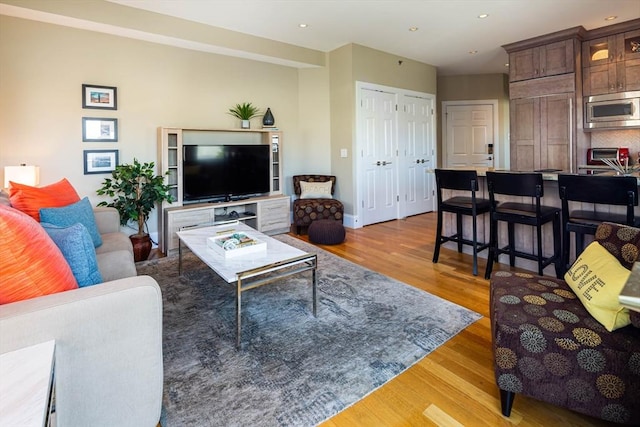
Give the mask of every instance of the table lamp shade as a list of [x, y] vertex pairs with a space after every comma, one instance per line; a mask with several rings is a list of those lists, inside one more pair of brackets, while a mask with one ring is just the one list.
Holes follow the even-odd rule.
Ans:
[[8, 189], [10, 181], [17, 183], [34, 186], [39, 184], [39, 166], [32, 166], [23, 165], [19, 166], [4, 166], [4, 187]]

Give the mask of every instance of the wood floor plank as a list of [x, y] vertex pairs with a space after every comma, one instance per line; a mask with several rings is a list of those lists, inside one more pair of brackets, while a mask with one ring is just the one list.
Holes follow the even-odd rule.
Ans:
[[[477, 312], [485, 317], [467, 328], [410, 368], [355, 404], [321, 425], [325, 427], [414, 426], [444, 426], [460, 424], [466, 426], [520, 426], [524, 427], [557, 426], [603, 427], [611, 424], [522, 396], [516, 396], [511, 418], [501, 416], [498, 390], [493, 373], [489, 311], [489, 283], [484, 277], [485, 259], [479, 259], [479, 276], [471, 275], [471, 255], [457, 253], [450, 244], [442, 249], [437, 264], [432, 263], [436, 214], [430, 213], [355, 229], [346, 229], [346, 241], [338, 245], [320, 247], [348, 260], [406, 283]], [[494, 270], [520, 271], [501, 264]], [[291, 234], [308, 242], [307, 235]]]

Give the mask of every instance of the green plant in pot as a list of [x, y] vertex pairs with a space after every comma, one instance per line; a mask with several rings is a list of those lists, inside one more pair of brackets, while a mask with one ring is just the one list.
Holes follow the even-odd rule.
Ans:
[[241, 127], [244, 129], [250, 129], [250, 119], [251, 119], [260, 115], [260, 110], [249, 102], [249, 103], [236, 104], [236, 106], [229, 109], [228, 114], [229, 114], [241, 120]]
[[121, 225], [125, 226], [130, 222], [137, 223], [138, 232], [130, 236], [134, 249], [134, 257], [136, 262], [148, 258], [152, 245], [149, 235], [145, 231], [145, 225], [150, 213], [157, 204], [163, 201], [173, 202], [173, 198], [169, 191], [169, 186], [165, 185], [163, 175], [155, 175], [155, 166], [153, 162], [141, 164], [135, 157], [132, 164], [117, 165], [110, 178], [105, 178], [101, 188], [97, 190], [97, 194], [115, 198], [110, 202], [100, 202], [97, 206], [107, 206], [116, 208], [119, 212]]

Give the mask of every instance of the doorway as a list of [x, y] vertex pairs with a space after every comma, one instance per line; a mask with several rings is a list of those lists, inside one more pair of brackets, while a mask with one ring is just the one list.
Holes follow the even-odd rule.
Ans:
[[498, 100], [480, 100], [476, 101], [443, 101], [443, 116], [442, 120], [443, 138], [443, 167], [448, 168], [483, 167], [490, 168], [500, 164], [498, 145]]

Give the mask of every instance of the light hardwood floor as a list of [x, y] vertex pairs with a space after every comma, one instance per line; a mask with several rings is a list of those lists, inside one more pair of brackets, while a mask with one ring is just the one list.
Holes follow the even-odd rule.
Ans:
[[[611, 424], [522, 396], [517, 396], [510, 419], [501, 416], [499, 396], [493, 372], [489, 315], [489, 282], [483, 278], [485, 260], [479, 261], [480, 276], [474, 277], [471, 273], [471, 256], [442, 248], [437, 265], [432, 263], [436, 214], [430, 213], [369, 226], [357, 230], [347, 229], [346, 241], [340, 245], [320, 247], [348, 260], [419, 288], [482, 314], [483, 318], [467, 328], [413, 366], [366, 397], [324, 423], [322, 427], [421, 426], [607, 426]], [[299, 235], [302, 240], [308, 241], [307, 235]], [[494, 270], [509, 268], [501, 265]]]

